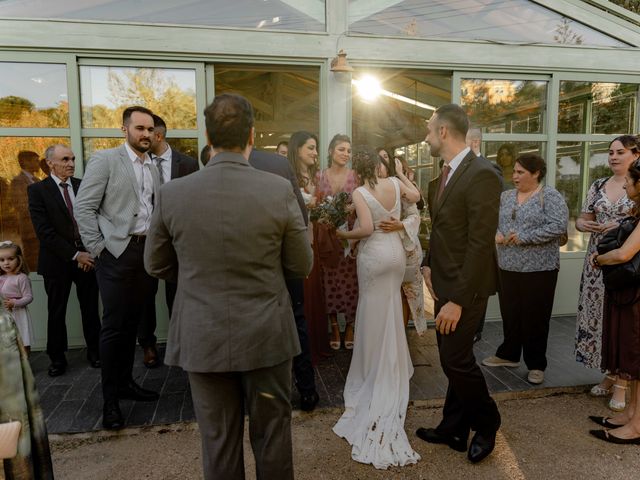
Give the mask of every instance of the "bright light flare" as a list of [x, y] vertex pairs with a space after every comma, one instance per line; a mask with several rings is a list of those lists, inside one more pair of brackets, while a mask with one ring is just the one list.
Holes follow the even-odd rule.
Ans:
[[380, 82], [375, 78], [369, 75], [368, 75], [358, 80], [354, 80], [359, 94], [365, 101], [373, 101], [377, 99], [382, 93], [382, 88]]

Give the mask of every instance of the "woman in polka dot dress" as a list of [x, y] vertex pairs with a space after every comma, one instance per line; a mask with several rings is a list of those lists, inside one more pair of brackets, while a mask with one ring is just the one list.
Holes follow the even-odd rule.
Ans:
[[[344, 313], [346, 322], [344, 344], [346, 349], [353, 349], [355, 315], [358, 299], [358, 288], [356, 266], [356, 260], [354, 256], [341, 257], [336, 267], [323, 265], [323, 282], [324, 286], [326, 310], [331, 323], [330, 347], [337, 351], [340, 347], [340, 334], [337, 319], [337, 313]], [[359, 185], [354, 171], [348, 167], [351, 157], [351, 142], [349, 136], [339, 134], [334, 136], [329, 146], [329, 167], [319, 174], [316, 191], [317, 203], [322, 202], [325, 197], [335, 195], [340, 192], [346, 192], [350, 194]], [[352, 220], [350, 220], [350, 227], [352, 227]]]

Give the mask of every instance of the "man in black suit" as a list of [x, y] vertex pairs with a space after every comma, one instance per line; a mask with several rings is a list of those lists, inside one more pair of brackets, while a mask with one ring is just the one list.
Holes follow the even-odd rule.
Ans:
[[77, 225], [73, 216], [73, 205], [81, 180], [73, 177], [75, 166], [75, 157], [72, 151], [64, 145], [53, 145], [46, 149], [45, 158], [50, 170], [50, 176], [39, 182], [29, 185], [27, 190], [30, 216], [40, 244], [38, 264], [38, 273], [43, 276], [48, 302], [47, 352], [52, 362], [48, 371], [49, 376], [58, 376], [64, 373], [67, 365], [65, 354], [67, 348], [66, 311], [72, 283], [75, 284], [80, 307], [88, 360], [92, 367], [96, 368], [100, 367], [99, 352], [99, 333], [101, 328], [98, 303], [98, 289], [94, 268], [94, 260], [81, 243]]
[[466, 113], [459, 105], [450, 104], [438, 108], [429, 122], [426, 140], [431, 149], [431, 155], [442, 157], [444, 164], [433, 203], [430, 249], [422, 268], [424, 279], [435, 301], [436, 326], [441, 365], [449, 381], [442, 422], [435, 428], [419, 428], [417, 434], [420, 438], [431, 443], [443, 443], [458, 451], [466, 451], [470, 429], [476, 432], [468, 449], [468, 459], [473, 462], [479, 462], [492, 452], [500, 422], [500, 415], [495, 403], [489, 394], [485, 380], [473, 354], [473, 339], [486, 308], [488, 297], [496, 292], [498, 279], [497, 259], [495, 246], [501, 186], [494, 169], [487, 160], [476, 156], [464, 142], [469, 124]]
[[[197, 160], [171, 148], [166, 140], [167, 126], [164, 120], [160, 116], [153, 114], [154, 128], [151, 146], [149, 151], [152, 161], [158, 169], [161, 183], [188, 175], [198, 170], [199, 166]], [[138, 328], [138, 341], [144, 352], [143, 362], [146, 367], [153, 368], [159, 365], [156, 343], [157, 339], [155, 335], [156, 323], [155, 297], [158, 287], [158, 279], [154, 277], [154, 292], [146, 306]], [[177, 289], [177, 283], [170, 281], [165, 281], [165, 294], [169, 315], [171, 314]]]
[[[306, 320], [304, 316], [304, 308], [303, 279], [286, 279], [287, 286], [291, 300], [299, 340], [301, 348], [301, 353], [293, 358], [293, 368], [296, 387], [300, 395], [300, 406], [303, 411], [313, 411], [319, 400], [315, 384], [315, 374], [312, 363], [308, 335], [308, 330]], [[290, 181], [306, 224], [308, 223], [307, 210], [295, 174], [286, 157], [279, 155], [253, 149], [249, 158], [250, 165], [257, 169], [278, 175]]]

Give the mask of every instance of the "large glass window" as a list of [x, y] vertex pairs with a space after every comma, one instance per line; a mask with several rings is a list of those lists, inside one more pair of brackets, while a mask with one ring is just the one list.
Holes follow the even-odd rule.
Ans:
[[196, 108], [195, 71], [190, 69], [149, 68], [116, 67], [106, 66], [80, 66], [82, 114], [83, 128], [119, 128], [122, 124], [122, 112], [127, 106], [140, 105], [147, 107], [164, 119], [169, 129], [196, 129]]
[[558, 142], [556, 152], [556, 187], [565, 197], [569, 206], [570, 215], [569, 228], [569, 244], [563, 248], [567, 251], [581, 251], [586, 249], [589, 235], [578, 232], [575, 228], [575, 220], [580, 214], [589, 187], [596, 179], [610, 176], [611, 172], [608, 166], [608, 145], [615, 136], [636, 133], [638, 94], [640, 84], [575, 81], [560, 81], [558, 124]]
[[540, 81], [469, 79], [461, 79], [461, 102], [469, 114], [470, 122], [474, 125], [480, 127], [487, 133], [544, 133], [547, 92], [547, 81]]
[[124, 141], [121, 130], [123, 109], [133, 105], [145, 106], [164, 119], [167, 125], [167, 141], [173, 148], [198, 159], [197, 131], [196, 70], [188, 68], [174, 68], [103, 66], [81, 65], [80, 70], [80, 89], [82, 113], [83, 139], [83, 159], [86, 164], [94, 151], [118, 146]]
[[[438, 176], [440, 171], [438, 159], [431, 156], [430, 148], [424, 140], [426, 135], [426, 122], [438, 107], [451, 102], [451, 72], [434, 72], [404, 69], [386, 69], [362, 68], [355, 73], [352, 82], [352, 133], [354, 146], [365, 145], [372, 149], [385, 148], [390, 156], [404, 157], [413, 171], [414, 180], [426, 195], [429, 182]], [[421, 237], [425, 246], [429, 231], [430, 220], [426, 208], [421, 211], [422, 218]]]
[[10, 240], [21, 246], [30, 271], [36, 271], [37, 265], [39, 245], [31, 220], [28, 207], [27, 189], [29, 185], [45, 178], [47, 168], [43, 158], [44, 152], [48, 146], [60, 143], [70, 145], [69, 139], [58, 137], [0, 137], [0, 239], [5, 240]]
[[408, 0], [385, 2], [367, 2], [360, 0], [349, 0], [349, 32], [383, 36], [393, 36], [427, 38], [452, 38], [468, 40], [486, 40], [508, 42], [611, 46], [627, 46], [627, 44], [531, 1], [525, 0], [458, 0], [454, 1], [436, 0], [427, 2], [420, 0]]
[[582, 82], [564, 81], [560, 83], [560, 99], [558, 125], [558, 132], [570, 134], [622, 134], [632, 132], [636, 113], [638, 85], [634, 84]]
[[18, 63], [0, 62], [0, 123], [0, 127], [57, 128], [69, 127], [66, 71], [66, 66], [58, 64], [32, 63]]
[[319, 133], [319, 68], [298, 66], [226, 65], [215, 64], [215, 84], [216, 94], [227, 93], [237, 93], [247, 98], [253, 106], [255, 117], [256, 136], [255, 140], [257, 148], [275, 151], [277, 144], [281, 141], [287, 141], [295, 131], [304, 130], [317, 134]]
[[128, 2], [120, 0], [84, 0], [80, 2], [68, 1], [11, 0], [0, 2], [0, 17], [45, 18], [80, 20], [92, 20], [137, 23], [154, 23], [215, 26], [242, 28], [271, 29], [302, 31], [325, 31], [325, 0], [311, 0], [303, 2], [293, 2], [285, 0], [191, 0], [187, 2], [181, 1], [150, 1]]

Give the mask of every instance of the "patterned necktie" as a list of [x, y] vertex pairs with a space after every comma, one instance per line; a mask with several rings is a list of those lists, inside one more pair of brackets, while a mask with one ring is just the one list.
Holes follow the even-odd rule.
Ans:
[[79, 241], [80, 237], [78, 227], [76, 221], [74, 217], [73, 205], [69, 194], [68, 189], [70, 185], [64, 182], [60, 182], [59, 184], [63, 189], [63, 194], [64, 200], [72, 220], [74, 233], [74, 239]]
[[164, 158], [159, 156], [155, 156], [154, 158], [159, 174], [160, 184], [162, 185], [165, 183], [163, 167], [162, 168], [162, 163], [165, 159]]
[[438, 201], [440, 201], [443, 192], [450, 172], [451, 168], [449, 165], [445, 164], [442, 169], [441, 177], [437, 194], [436, 199]]

